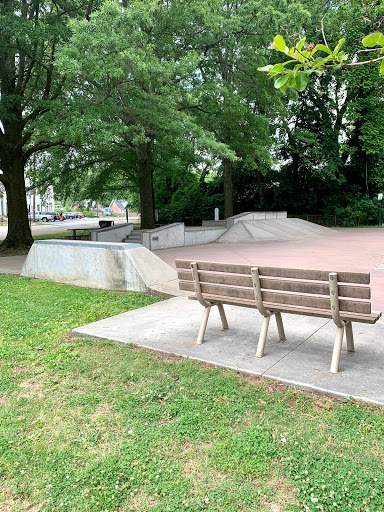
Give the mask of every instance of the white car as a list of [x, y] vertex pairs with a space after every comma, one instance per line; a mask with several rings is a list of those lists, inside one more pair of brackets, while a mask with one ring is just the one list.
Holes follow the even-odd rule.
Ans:
[[[35, 212], [34, 216], [34, 220], [37, 221], [47, 222], [50, 221], [55, 221], [55, 216], [49, 213], [45, 213]], [[29, 212], [28, 215], [28, 219], [33, 221], [33, 212]]]

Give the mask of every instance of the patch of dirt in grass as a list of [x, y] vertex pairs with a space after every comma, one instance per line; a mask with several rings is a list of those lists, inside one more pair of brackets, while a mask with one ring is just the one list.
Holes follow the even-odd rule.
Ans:
[[19, 383], [19, 387], [25, 392], [20, 395], [23, 398], [31, 398], [43, 399], [46, 391], [46, 386], [44, 382], [38, 377], [34, 377], [23, 381]]
[[11, 510], [11, 500], [9, 495], [7, 492], [4, 488], [5, 487], [0, 486], [0, 512], [10, 512]]
[[187, 454], [191, 452], [194, 448], [189, 442], [186, 441], [182, 443], [183, 449], [184, 454]]
[[[276, 512], [283, 512], [287, 509], [287, 505], [294, 506], [296, 502], [295, 494], [295, 490], [292, 485], [282, 474], [278, 472], [267, 481], [268, 482], [263, 481], [261, 486], [267, 485], [268, 488], [273, 490], [273, 496], [261, 496], [261, 510]], [[255, 485], [260, 487], [260, 482], [256, 482]]]
[[101, 417], [110, 416], [114, 415], [113, 408], [108, 404], [100, 404], [94, 412], [89, 416], [91, 420], [96, 420], [100, 418]]
[[29, 368], [23, 367], [18, 366], [12, 370], [12, 375], [16, 376], [27, 372]]
[[[0, 397], [0, 406], [4, 406], [8, 405], [8, 399], [4, 398], [5, 397]], [[1, 512], [1, 508], [0, 511]]]
[[29, 501], [23, 500], [24, 501], [16, 500], [12, 496], [10, 492], [2, 486], [0, 486], [0, 512], [10, 512], [16, 509], [15, 507], [17, 506], [17, 510], [23, 511], [34, 512], [38, 512], [42, 510], [42, 507], [38, 505], [33, 505], [28, 502]]
[[160, 417], [158, 420], [158, 425], [159, 427], [167, 425], [171, 425], [172, 424], [176, 421], [179, 421], [179, 419], [175, 418], [164, 418]]
[[128, 508], [129, 511], [133, 511], [142, 512], [146, 510], [151, 510], [156, 508], [158, 504], [158, 500], [157, 500], [156, 496], [149, 496], [142, 490], [138, 491], [140, 492], [135, 493], [129, 501]]
[[[222, 473], [221, 473], [210, 465], [207, 454], [213, 445], [206, 443], [198, 448], [198, 453], [195, 453], [197, 448], [185, 442], [184, 447], [183, 460], [182, 464], [183, 468], [183, 474], [187, 477], [191, 478], [195, 483], [207, 481], [207, 486], [209, 482], [218, 482], [223, 480], [227, 477]], [[207, 472], [209, 467], [209, 472]]]

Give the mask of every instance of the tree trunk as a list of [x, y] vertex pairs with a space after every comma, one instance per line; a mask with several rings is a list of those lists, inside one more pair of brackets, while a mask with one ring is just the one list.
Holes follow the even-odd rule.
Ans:
[[232, 174], [232, 167], [233, 165], [231, 160], [225, 159], [223, 162], [224, 174], [223, 172], [224, 180], [224, 218], [226, 219], [229, 217], [233, 216], [233, 197]]
[[1, 245], [1, 250], [10, 248], [15, 249], [25, 249], [30, 247], [34, 242], [29, 225], [24, 174], [24, 161], [22, 155], [17, 157], [14, 155], [8, 161], [5, 167], [3, 161], [4, 184], [7, 196], [8, 212], [8, 232], [4, 241]]
[[258, 207], [262, 210], [264, 207], [264, 179], [263, 175], [260, 171], [256, 171], [256, 175], [258, 186], [259, 199], [259, 203]]
[[141, 229], [152, 229], [155, 227], [154, 204], [152, 171], [150, 163], [150, 157], [151, 153], [150, 142], [140, 143], [137, 152], [137, 164], [140, 196], [141, 216]]

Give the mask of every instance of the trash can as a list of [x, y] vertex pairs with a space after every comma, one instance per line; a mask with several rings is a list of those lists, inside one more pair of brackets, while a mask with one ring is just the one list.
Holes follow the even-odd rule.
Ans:
[[99, 223], [99, 225], [101, 229], [103, 228], [112, 227], [110, 226], [114, 225], [114, 221], [110, 220], [100, 220]]

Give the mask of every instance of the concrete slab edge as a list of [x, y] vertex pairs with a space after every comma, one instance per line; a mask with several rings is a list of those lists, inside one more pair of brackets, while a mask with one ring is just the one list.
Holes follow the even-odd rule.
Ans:
[[378, 406], [384, 406], [384, 402], [373, 400], [369, 400], [365, 397], [327, 390], [321, 387], [307, 384], [296, 381], [291, 381], [287, 379], [280, 379], [269, 375], [265, 372], [259, 373], [243, 370], [236, 367], [226, 365], [194, 356], [187, 355], [161, 349], [155, 349], [154, 347], [141, 344], [137, 344], [133, 342], [128, 343], [103, 337], [92, 335], [88, 335], [74, 329], [71, 334], [75, 337], [93, 339], [100, 341], [107, 341], [124, 345], [129, 345], [151, 351], [175, 356], [184, 358], [185, 359], [196, 360], [214, 367], [232, 370], [241, 374], [250, 375], [279, 382], [290, 387], [304, 391], [308, 391], [345, 400], [355, 400]]

